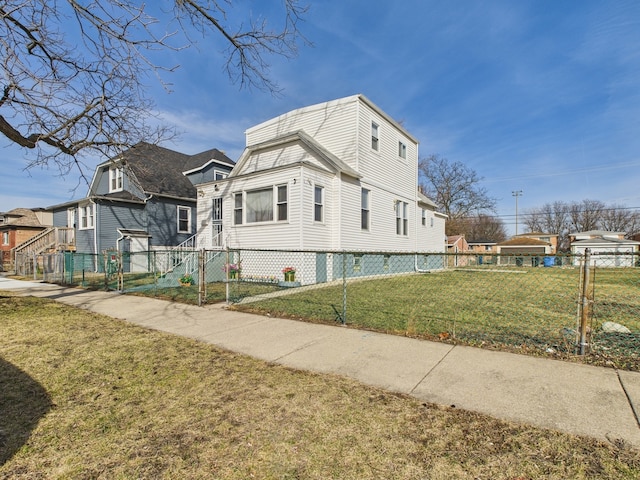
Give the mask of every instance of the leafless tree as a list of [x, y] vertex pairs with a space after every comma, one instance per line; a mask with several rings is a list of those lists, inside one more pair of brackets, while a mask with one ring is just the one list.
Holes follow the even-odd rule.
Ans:
[[562, 250], [568, 248], [569, 244], [569, 215], [570, 207], [567, 203], [560, 201], [556, 201], [551, 203], [548, 203], [539, 208], [535, 208], [528, 211], [523, 216], [523, 222], [527, 227], [530, 232], [556, 234], [558, 235], [558, 248]]
[[459, 162], [450, 162], [445, 158], [436, 155], [432, 155], [419, 161], [419, 172], [423, 180], [422, 187], [423, 191], [438, 205], [442, 212], [448, 215], [451, 222], [483, 212], [496, 212], [496, 200], [488, 195], [487, 190], [479, 185], [482, 179], [474, 170]]
[[[154, 17], [146, 4], [132, 0], [4, 0], [0, 6], [0, 133], [12, 143], [31, 150], [34, 157], [29, 166], [55, 164], [63, 174], [75, 166], [81, 169], [83, 155], [113, 156], [140, 141], [154, 142], [171, 135], [172, 131], [152, 125], [153, 102], [146, 96], [146, 82], [155, 76], [166, 86], [164, 75], [174, 69], [176, 65], [162, 65], [155, 61], [158, 51], [176, 51], [191, 45], [195, 33], [213, 36], [213, 40], [206, 39], [216, 48], [226, 44], [225, 68], [230, 80], [244, 87], [254, 87], [277, 94], [278, 86], [269, 76], [269, 56], [279, 55], [289, 58], [296, 55], [298, 42], [306, 42], [297, 26], [307, 10], [296, 0], [284, 0], [281, 28], [272, 31], [263, 17], [253, 20], [235, 12], [233, 18], [243, 18], [235, 22], [230, 20], [234, 4], [231, 0], [175, 0], [173, 10]], [[166, 33], [167, 27], [174, 18], [178, 21], [177, 31]]]
[[602, 212], [601, 217], [600, 228], [607, 231], [618, 232], [626, 232], [629, 236], [637, 233], [640, 228], [640, 214], [636, 211], [632, 211], [623, 205], [617, 204], [613, 204], [607, 206]]
[[499, 243], [507, 239], [507, 232], [503, 221], [499, 217], [483, 214], [478, 214], [477, 216], [466, 219], [466, 227], [463, 232], [468, 241], [479, 240]]
[[569, 205], [569, 214], [572, 230], [577, 232], [595, 230], [600, 228], [601, 221], [603, 212], [606, 208], [605, 204], [598, 200], [586, 199], [580, 202], [574, 202]]

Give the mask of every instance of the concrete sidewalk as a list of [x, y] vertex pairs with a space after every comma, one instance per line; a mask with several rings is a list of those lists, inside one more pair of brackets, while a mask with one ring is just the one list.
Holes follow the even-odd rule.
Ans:
[[41, 283], [15, 281], [0, 276], [0, 290], [15, 290], [21, 294], [47, 298], [146, 327], [196, 339], [271, 362], [299, 369], [347, 376], [367, 384], [410, 395], [424, 401], [476, 411], [499, 418], [611, 441], [620, 439], [640, 449], [640, 373], [615, 370], [547, 359], [419, 340], [352, 329], [339, 326], [321, 325], [230, 311], [223, 305], [199, 307], [109, 292], [90, 291]]

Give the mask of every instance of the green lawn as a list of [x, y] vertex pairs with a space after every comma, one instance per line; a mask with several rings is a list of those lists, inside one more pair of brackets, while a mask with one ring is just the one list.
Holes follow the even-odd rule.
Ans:
[[[428, 274], [410, 275], [353, 281], [348, 283], [346, 292], [347, 304], [346, 324], [354, 327], [424, 338], [453, 340], [473, 345], [508, 346], [542, 353], [565, 354], [574, 352], [576, 338], [578, 303], [580, 296], [579, 273], [578, 269], [514, 268], [510, 270], [484, 269], [460, 269]], [[636, 370], [640, 348], [640, 269], [601, 269], [596, 272], [594, 317], [590, 327], [596, 345], [611, 345], [612, 338], [600, 333], [602, 322], [613, 321], [623, 324], [635, 333], [625, 336], [620, 348], [608, 348], [598, 351], [598, 358], [615, 352], [619, 365]], [[268, 299], [234, 307], [243, 310], [327, 323], [341, 321], [343, 293], [342, 284]], [[622, 343], [613, 337], [615, 344]]]

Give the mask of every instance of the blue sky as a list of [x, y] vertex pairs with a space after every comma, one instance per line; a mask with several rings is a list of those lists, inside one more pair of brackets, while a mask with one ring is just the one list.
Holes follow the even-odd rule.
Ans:
[[[235, 161], [244, 147], [245, 129], [292, 109], [358, 93], [364, 94], [408, 129], [420, 142], [420, 157], [436, 154], [464, 163], [484, 178], [482, 184], [498, 202], [498, 212], [513, 233], [515, 202], [512, 192], [520, 189], [519, 213], [548, 202], [593, 199], [640, 208], [640, 2], [633, 0], [528, 1], [408, 0], [394, 2], [374, 0], [309, 1], [310, 9], [300, 29], [314, 46], [300, 45], [299, 56], [292, 60], [271, 58], [271, 75], [284, 90], [277, 98], [265, 92], [241, 90], [222, 73], [221, 44], [201, 42], [198, 48], [169, 54], [166, 61], [181, 64], [179, 71], [165, 78], [173, 84], [171, 94], [152, 84], [150, 93], [162, 118], [184, 132], [178, 141], [164, 145], [185, 153], [195, 153], [214, 147], [225, 151]], [[86, 190], [75, 175], [59, 178], [55, 169], [24, 172], [24, 152], [0, 138], [0, 163], [2, 170], [0, 212], [19, 207], [47, 206], [85, 196]], [[239, 1], [250, 8], [264, 8], [265, 1]]]

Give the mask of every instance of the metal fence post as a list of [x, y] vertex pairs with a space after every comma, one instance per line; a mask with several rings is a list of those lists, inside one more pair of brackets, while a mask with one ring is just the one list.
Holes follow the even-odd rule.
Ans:
[[344, 325], [346, 324], [347, 306], [347, 285], [346, 276], [347, 278], [346, 271], [346, 253], [347, 252], [343, 251], [342, 256], [342, 266], [343, 288], [342, 323]]
[[205, 274], [204, 249], [200, 249], [198, 252], [198, 306], [202, 306], [204, 299]]
[[229, 252], [229, 247], [227, 246], [225, 250], [226, 257], [225, 258], [225, 277], [226, 282], [225, 283], [226, 303], [230, 305], [230, 301], [229, 268], [230, 261]]
[[590, 251], [587, 247], [584, 254], [584, 260], [581, 271], [581, 281], [582, 287], [580, 305], [580, 312], [579, 343], [578, 348], [580, 356], [587, 353], [588, 345], [588, 337], [587, 333], [589, 314], [590, 301], [589, 296], [590, 266]]

